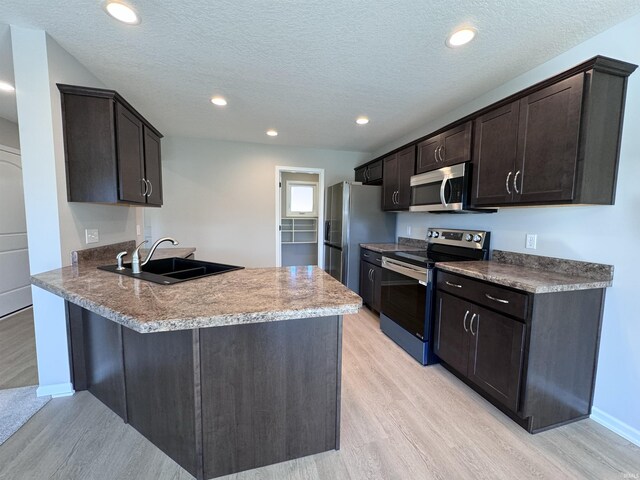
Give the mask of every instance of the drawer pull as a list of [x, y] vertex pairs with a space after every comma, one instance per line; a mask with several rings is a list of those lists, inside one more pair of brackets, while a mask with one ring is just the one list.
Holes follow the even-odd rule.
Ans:
[[368, 258], [370, 255], [368, 254], [363, 254], [363, 256]]
[[509, 301], [507, 300], [494, 297], [489, 294], [485, 294], [486, 298], [504, 304], [509, 304]]
[[450, 281], [445, 281], [445, 283], [449, 286], [457, 288], [462, 288], [462, 285], [449, 282]]
[[467, 331], [468, 333], [468, 327], [467, 329], [466, 323], [468, 315], [470, 312], [471, 311], [467, 310], [464, 316], [463, 323], [463, 327], [466, 333]]

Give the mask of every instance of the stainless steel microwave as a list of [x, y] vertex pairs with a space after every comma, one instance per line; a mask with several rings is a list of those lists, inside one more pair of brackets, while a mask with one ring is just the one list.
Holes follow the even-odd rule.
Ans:
[[410, 210], [415, 212], [452, 213], [488, 213], [495, 212], [495, 209], [471, 209], [468, 205], [468, 195], [470, 184], [470, 177], [471, 169], [469, 164], [462, 163], [421, 174], [412, 176], [410, 180], [411, 192]]

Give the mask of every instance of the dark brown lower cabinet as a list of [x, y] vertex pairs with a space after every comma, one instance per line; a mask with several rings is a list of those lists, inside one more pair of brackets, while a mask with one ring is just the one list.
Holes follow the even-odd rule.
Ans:
[[339, 448], [340, 416], [342, 317], [336, 316], [142, 334], [67, 302], [68, 322], [72, 357], [74, 389], [89, 391], [197, 479], [212, 478]]
[[362, 249], [361, 252], [360, 273], [359, 294], [362, 298], [364, 303], [374, 310], [379, 312], [381, 308], [381, 281], [382, 275], [381, 260], [382, 256], [380, 253]]
[[600, 289], [533, 294], [515, 290], [463, 276], [440, 271], [437, 275], [436, 310], [434, 329], [434, 350], [445, 366], [529, 432], [534, 433], [585, 418], [591, 413], [605, 290]]

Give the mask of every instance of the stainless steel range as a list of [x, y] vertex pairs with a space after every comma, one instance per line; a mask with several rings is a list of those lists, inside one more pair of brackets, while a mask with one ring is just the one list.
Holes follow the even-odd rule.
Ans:
[[433, 331], [432, 321], [434, 308], [434, 266], [436, 262], [483, 260], [488, 259], [491, 232], [430, 228], [427, 235], [427, 249], [422, 252], [401, 252], [385, 253], [382, 259], [382, 291], [380, 323], [382, 331], [424, 366], [438, 361], [432, 351], [431, 338]]

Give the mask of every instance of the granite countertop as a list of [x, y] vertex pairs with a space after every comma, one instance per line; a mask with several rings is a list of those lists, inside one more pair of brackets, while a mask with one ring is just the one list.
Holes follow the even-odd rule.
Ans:
[[255, 323], [356, 313], [363, 304], [360, 297], [317, 267], [252, 268], [235, 271], [171, 285], [161, 285], [97, 269], [94, 260], [31, 276], [32, 283], [69, 301], [141, 333], [145, 333]]
[[410, 246], [405, 244], [391, 243], [361, 243], [359, 247], [369, 250], [380, 253], [392, 252], [401, 251], [423, 251], [426, 249], [420, 247], [414, 246]]
[[612, 286], [613, 276], [613, 267], [608, 265], [523, 254], [495, 250], [491, 261], [445, 262], [436, 262], [436, 267], [441, 270], [462, 275], [532, 293], [546, 293], [604, 288]]

